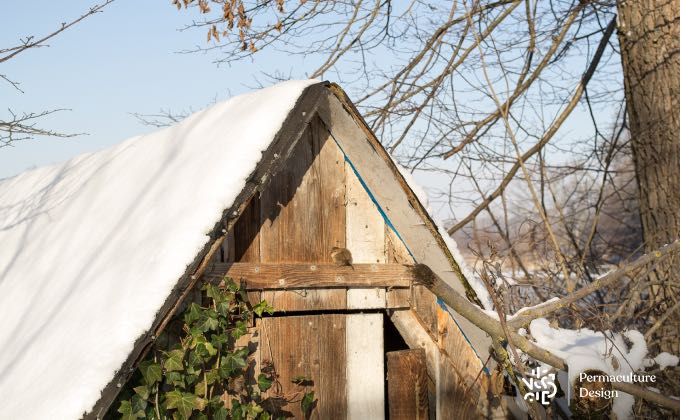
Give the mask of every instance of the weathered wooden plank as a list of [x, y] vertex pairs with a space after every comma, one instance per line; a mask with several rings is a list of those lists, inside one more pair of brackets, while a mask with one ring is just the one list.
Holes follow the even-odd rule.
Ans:
[[410, 301], [411, 292], [410, 289], [404, 288], [388, 288], [386, 292], [386, 308], [409, 308], [411, 304]]
[[485, 393], [487, 389], [483, 389], [487, 382], [485, 374], [479, 375], [481, 368], [477, 358], [461, 357], [461, 349], [465, 348], [467, 344], [466, 339], [448, 313], [440, 307], [437, 308], [438, 328], [437, 334], [438, 340], [438, 345], [442, 352], [450, 357], [455, 368], [459, 373], [464, 384], [468, 386], [474, 383], [474, 388], [480, 388], [474, 391], [477, 395], [481, 392]]
[[390, 420], [428, 420], [428, 381], [424, 349], [412, 349], [407, 350], [388, 352], [387, 357], [388, 403]]
[[203, 277], [221, 279], [226, 275], [238, 281], [242, 279], [246, 281], [246, 285], [249, 290], [258, 289], [313, 288], [334, 287], [384, 287], [405, 288], [409, 287], [414, 279], [409, 266], [398, 264], [356, 264], [351, 267], [325, 263], [320, 264], [298, 263], [243, 263], [223, 264], [213, 265]]
[[[284, 169], [273, 178], [267, 190], [262, 193], [261, 208], [262, 225], [260, 231], [261, 261], [274, 263], [297, 262], [330, 262], [330, 251], [333, 246], [344, 243], [344, 217], [337, 215], [345, 207], [335, 208], [343, 198], [338, 182], [343, 182], [343, 178], [337, 174], [338, 170], [333, 167], [337, 158], [334, 151], [327, 140], [328, 134], [312, 119], [298, 144], [294, 155]], [[277, 309], [288, 310], [340, 309], [346, 307], [346, 292], [342, 290], [310, 290], [276, 293], [263, 292], [263, 299], [277, 301]], [[329, 179], [321, 179], [324, 175]]]
[[378, 313], [376, 314], [357, 314], [347, 315], [346, 336], [347, 405], [348, 407], [347, 420], [385, 419], [384, 367], [383, 316]]
[[318, 155], [313, 164], [318, 172], [320, 181], [320, 220], [322, 235], [322, 243], [319, 251], [320, 261], [331, 262], [330, 250], [334, 247], [345, 247], [346, 241], [346, 181], [344, 156], [336, 144], [332, 139], [325, 126], [317, 116], [310, 121], [314, 151], [318, 150]]
[[260, 230], [261, 262], [311, 262], [320, 261], [323, 256], [322, 247], [321, 211], [320, 180], [317, 168], [313, 163], [317, 153], [314, 149], [312, 133], [308, 126], [299, 141], [291, 157], [284, 168], [273, 177], [268, 187], [261, 195], [261, 215], [262, 225]]
[[414, 261], [403, 242], [401, 241], [390, 227], [386, 225], [385, 228], [385, 240], [386, 260], [388, 263], [413, 264]]
[[271, 305], [278, 311], [282, 312], [297, 311], [339, 310], [343, 310], [347, 309], [346, 296], [346, 289], [342, 288], [332, 289], [318, 289], [304, 288], [306, 289], [282, 290], [262, 290], [261, 295], [262, 299], [267, 301]]
[[440, 354], [436, 343], [432, 336], [429, 335], [413, 310], [397, 310], [389, 317], [408, 346], [412, 349], [423, 349], [425, 353], [428, 378], [428, 387], [430, 407], [430, 412], [434, 414], [437, 419], [442, 418], [439, 411], [441, 400], [437, 394], [437, 387], [439, 380], [439, 366]]
[[435, 335], [437, 331], [437, 310], [438, 306], [436, 296], [428, 289], [424, 286], [420, 285], [414, 285], [412, 288], [412, 295], [411, 300], [413, 309], [428, 330], [430, 334]]
[[479, 395], [472, 390], [467, 390], [457, 371], [453, 366], [450, 358], [442, 357], [439, 366], [439, 378], [437, 394], [440, 401], [438, 406], [440, 418], [451, 419], [466, 419], [483, 418], [477, 409]]
[[250, 201], [248, 205], [234, 226], [233, 230], [234, 234], [234, 261], [249, 262], [260, 262], [260, 244], [259, 240], [260, 218], [260, 200], [257, 194]]
[[315, 392], [319, 399], [318, 412], [320, 419], [344, 419], [347, 415], [346, 376], [345, 356], [346, 352], [346, 315], [336, 314], [323, 314], [320, 321], [319, 348], [318, 359], [319, 363], [320, 377], [315, 388]]
[[[346, 233], [347, 249], [351, 251], [354, 263], [385, 263], [385, 225], [381, 216], [349, 164], [345, 164], [347, 196]], [[361, 290], [348, 290], [347, 295], [348, 308], [384, 308], [386, 304], [385, 291], [380, 289], [369, 289]]]
[[[274, 396], [275, 392], [289, 396], [298, 396], [294, 401], [284, 406], [283, 410], [295, 418], [304, 418], [299, 402], [302, 392], [314, 391], [318, 401], [311, 415], [311, 419], [328, 418], [343, 418], [346, 411], [345, 376], [345, 315], [320, 315], [265, 318], [260, 320], [260, 358], [262, 366], [272, 363], [278, 377], [278, 385], [267, 392], [266, 396]], [[303, 386], [296, 385], [291, 381], [300, 374], [308, 379]]]

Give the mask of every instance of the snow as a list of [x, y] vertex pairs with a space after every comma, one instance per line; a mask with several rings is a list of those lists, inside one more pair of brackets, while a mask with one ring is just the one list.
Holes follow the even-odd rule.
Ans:
[[677, 366], [680, 359], [676, 356], [670, 354], [666, 352], [662, 352], [655, 357], [654, 360], [659, 366], [661, 371], [667, 367], [672, 366]]
[[209, 239], [206, 235], [232, 203], [304, 88], [315, 81], [291, 81], [231, 99], [195, 114], [175, 126], [143, 136], [134, 137], [107, 150], [79, 156], [63, 164], [37, 169], [0, 182], [0, 344], [3, 348], [0, 363], [0, 389], [4, 418], [43, 419], [76, 419], [93, 407], [101, 392], [130, 353], [137, 338], [147, 330], [173, 286]]
[[539, 304], [533, 306], [523, 307], [518, 310], [512, 315], [508, 318], [511, 319], [521, 314], [526, 311], [531, 310], [540, 309], [551, 304], [560, 300], [560, 298], [558, 297], [553, 297]]
[[[587, 329], [573, 330], [550, 327], [548, 320], [543, 318], [532, 320], [529, 329], [532, 337], [539, 346], [548, 350], [565, 361], [568, 366], [569, 383], [573, 385], [575, 380], [579, 377], [579, 373], [589, 369], [600, 370], [609, 375], [626, 375], [635, 373], [642, 367], [647, 351], [647, 346], [642, 334], [635, 330], [629, 330], [622, 334], [594, 331]], [[613, 410], [620, 419], [630, 418], [634, 397], [619, 391], [619, 397], [614, 399]], [[625, 336], [631, 343], [630, 348], [624, 340]]]

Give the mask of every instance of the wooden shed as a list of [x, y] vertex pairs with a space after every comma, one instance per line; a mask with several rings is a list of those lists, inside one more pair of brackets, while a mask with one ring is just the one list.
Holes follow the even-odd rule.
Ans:
[[[257, 318], [247, 333], [257, 346], [252, 356], [260, 366], [265, 359], [274, 363], [283, 384], [290, 384], [292, 377], [302, 371], [314, 381], [318, 403], [312, 414], [315, 419], [403, 419], [422, 418], [455, 419], [489, 417], [488, 379], [482, 365], [489, 352], [486, 335], [448, 309], [424, 287], [414, 284], [409, 266], [417, 262], [426, 264], [458, 291], [474, 299], [474, 293], [436, 225], [400, 171], [339, 86], [325, 82], [305, 87], [230, 207], [226, 208], [208, 236], [209, 240], [175, 284], [146, 333], [137, 338], [123, 365], [115, 373], [86, 417], [97, 418], [105, 413], [149, 346], [174, 314], [194, 296], [193, 291], [201, 281], [221, 278], [226, 275], [243, 282], [253, 302], [264, 299], [277, 310], [274, 315]], [[335, 264], [331, 256], [333, 247], [350, 250], [353, 261], [351, 267]]]

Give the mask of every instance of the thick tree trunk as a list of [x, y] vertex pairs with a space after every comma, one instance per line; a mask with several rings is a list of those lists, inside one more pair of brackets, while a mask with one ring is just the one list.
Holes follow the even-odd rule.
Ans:
[[[680, 0], [619, 0], [617, 4], [619, 15], [619, 37], [633, 153], [639, 190], [640, 212], [646, 250], [652, 250], [680, 238]], [[680, 284], [680, 259], [665, 264], [656, 270], [656, 281], [666, 281], [666, 286], [655, 288], [658, 312], [657, 317], [673, 305], [678, 298], [677, 288]], [[673, 314], [660, 331], [661, 349], [680, 355], [680, 314]]]

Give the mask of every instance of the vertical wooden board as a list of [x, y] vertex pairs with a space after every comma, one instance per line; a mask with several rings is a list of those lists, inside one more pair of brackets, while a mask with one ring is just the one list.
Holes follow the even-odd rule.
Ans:
[[[300, 375], [310, 379], [315, 385], [318, 381], [319, 371], [319, 363], [314, 363], [314, 359], [318, 354], [318, 317], [310, 316], [303, 317], [285, 317], [263, 318], [260, 330], [261, 336], [261, 347], [260, 352], [261, 368], [272, 363], [279, 380], [266, 394], [268, 397], [279, 398], [283, 395], [293, 395], [297, 392], [307, 392], [313, 390], [312, 386], [301, 387], [292, 383], [293, 378]], [[284, 413], [289, 412], [294, 418], [304, 418], [299, 402], [289, 402], [281, 408]]]
[[437, 310], [438, 306], [435, 295], [424, 286], [420, 285], [414, 285], [411, 290], [412, 290], [411, 304], [412, 304], [414, 310], [431, 335], [436, 335], [437, 331]]
[[470, 419], [483, 418], [476, 408], [478, 400], [476, 396], [466, 393], [466, 388], [463, 384], [460, 377], [447, 358], [441, 358], [439, 366], [439, 379], [437, 393], [439, 400], [438, 404], [439, 416], [444, 419]]
[[222, 262], [231, 262], [235, 261], [235, 240], [234, 227], [228, 231], [224, 241], [223, 241], [221, 254]]
[[[300, 139], [291, 157], [282, 170], [275, 175], [267, 189], [262, 193], [261, 208], [262, 226], [260, 232], [261, 262], [330, 262], [332, 246], [345, 246], [345, 220], [344, 161], [341, 153], [318, 118], [312, 121]], [[267, 300], [276, 299], [275, 308], [283, 311], [346, 308], [346, 292], [340, 289], [328, 290], [309, 289], [274, 293], [265, 291], [263, 298]]]
[[409, 350], [387, 352], [387, 365], [389, 420], [427, 420], [429, 415], [428, 382], [425, 354], [424, 349], [413, 349]]
[[314, 392], [318, 397], [318, 414], [320, 419], [344, 419], [347, 415], [346, 376], [345, 356], [346, 352], [346, 321], [347, 315], [341, 314], [326, 314], [321, 316], [319, 342], [319, 365], [320, 377]]
[[385, 246], [387, 262], [391, 263], [408, 264], [413, 264], [414, 261], [400, 238], [387, 226], [385, 226]]
[[320, 221], [322, 229], [322, 246], [318, 261], [323, 262], [331, 262], [330, 251], [333, 247], [345, 247], [346, 243], [346, 181], [344, 156], [334, 141], [319, 118], [315, 117], [310, 124], [315, 149], [318, 150], [318, 156], [315, 160], [314, 165], [319, 172], [321, 209]]
[[397, 289], [388, 289], [386, 293], [386, 308], [410, 308], [410, 300], [411, 294], [410, 289], [404, 288]]
[[347, 316], [346, 333], [346, 352], [347, 404], [348, 408], [347, 419], [353, 420], [374, 419], [385, 419], [384, 368], [383, 315], [379, 314], [352, 314]]
[[[284, 395], [293, 397], [297, 393], [298, 397], [284, 406], [282, 411], [295, 418], [304, 418], [299, 401], [302, 393], [314, 391], [317, 404], [311, 414], [311, 419], [344, 418], [346, 413], [345, 374], [345, 315], [318, 315], [264, 318], [259, 321], [260, 341], [260, 354], [261, 365], [272, 362], [278, 376], [278, 384], [267, 391], [266, 396], [273, 397]], [[311, 380], [302, 387], [292, 383], [293, 378], [301, 375]]]
[[347, 247], [351, 252], [355, 263], [386, 263], [385, 248], [385, 225], [382, 217], [349, 164], [346, 164], [347, 212], [346, 218], [347, 228]]
[[[354, 263], [386, 263], [385, 246], [385, 224], [381, 215], [349, 165], [345, 164], [346, 173], [347, 195], [346, 234], [347, 248], [352, 254]], [[385, 289], [352, 289], [347, 291], [347, 303], [348, 309], [357, 308], [384, 308], [386, 303]]]
[[466, 387], [474, 383], [474, 388], [481, 389], [483, 393], [487, 393], [484, 387], [486, 383], [486, 373], [479, 374], [483, 367], [479, 358], [474, 352], [471, 347], [467, 345], [467, 341], [458, 327], [448, 313], [439, 307], [437, 308], [438, 338], [438, 345], [442, 350], [451, 360], [456, 370], [460, 373], [461, 379]]
[[260, 199], [256, 194], [248, 204], [234, 226], [234, 261], [247, 262], [260, 262], [260, 245], [258, 232], [260, 225]]
[[321, 199], [320, 192], [321, 188], [318, 168], [313, 164], [317, 151], [314, 147], [312, 132], [308, 127], [299, 140], [291, 156], [279, 172], [275, 174], [261, 197], [261, 210], [262, 226], [260, 232], [262, 262], [315, 262], [321, 256], [322, 240], [323, 236], [320, 213]]
[[385, 308], [387, 303], [386, 294], [386, 290], [383, 288], [353, 288], [347, 290], [346, 294], [347, 304], [347, 309], [370, 309]]
[[[386, 260], [388, 263], [409, 264], [413, 264], [413, 259], [404, 244], [390, 228], [386, 224], [385, 229], [385, 248]], [[410, 289], [392, 289], [387, 291], [386, 300], [386, 304], [388, 308], [402, 308], [411, 306], [412, 297]]]

